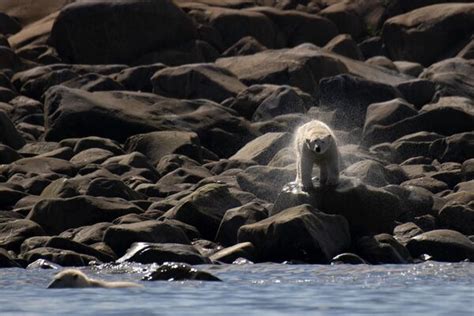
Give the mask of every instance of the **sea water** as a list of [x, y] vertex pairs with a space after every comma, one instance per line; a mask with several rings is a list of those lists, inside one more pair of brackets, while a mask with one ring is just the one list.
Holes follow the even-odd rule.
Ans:
[[0, 315], [218, 315], [415, 315], [474, 315], [474, 262], [450, 263], [426, 262], [421, 264], [411, 265], [309, 265], [259, 264], [196, 266], [221, 278], [224, 282], [205, 282], [195, 281], [173, 282], [161, 281], [145, 282], [140, 279], [149, 266], [131, 265], [126, 267], [86, 268], [81, 269], [91, 277], [106, 280], [123, 280], [139, 282], [143, 288], [105, 289], [94, 288], [82, 289], [46, 289], [57, 270], [46, 270], [0, 269]]

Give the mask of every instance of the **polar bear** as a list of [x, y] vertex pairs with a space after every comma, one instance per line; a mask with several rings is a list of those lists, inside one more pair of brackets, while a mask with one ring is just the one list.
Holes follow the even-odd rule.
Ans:
[[48, 286], [48, 288], [85, 288], [90, 287], [113, 288], [140, 287], [140, 285], [135, 283], [129, 282], [110, 282], [98, 280], [91, 279], [86, 276], [82, 271], [75, 269], [66, 269], [56, 274], [52, 282]]
[[320, 182], [321, 186], [332, 185], [337, 185], [339, 181], [339, 162], [340, 156], [337, 145], [337, 141], [330, 127], [318, 120], [313, 120], [299, 127], [296, 132], [294, 140], [295, 151], [297, 156], [296, 164], [297, 168], [296, 184], [301, 186], [305, 189], [313, 188], [312, 175], [313, 164], [317, 164], [320, 169]]

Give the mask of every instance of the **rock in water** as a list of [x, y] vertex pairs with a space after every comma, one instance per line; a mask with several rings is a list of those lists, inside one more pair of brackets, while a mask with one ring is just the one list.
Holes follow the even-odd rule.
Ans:
[[276, 214], [282, 210], [297, 205], [307, 203], [320, 210], [325, 213], [343, 215], [349, 223], [351, 234], [360, 236], [381, 233], [391, 233], [395, 225], [395, 221], [400, 214], [399, 199], [394, 195], [382, 189], [363, 184], [355, 178], [341, 177], [340, 184], [335, 188], [315, 186], [314, 189], [307, 192], [302, 191], [298, 187], [291, 183], [287, 184], [282, 190], [275, 203], [270, 215]]
[[198, 270], [187, 264], [181, 263], [168, 262], [163, 264], [153, 271], [149, 272], [141, 279], [144, 281], [175, 281], [192, 280], [203, 281], [221, 281], [220, 279], [211, 274], [207, 272]]
[[286, 260], [300, 260], [312, 263], [327, 263], [336, 255], [347, 250], [350, 245], [350, 237], [348, 224], [344, 217], [337, 215], [331, 215], [320, 212], [309, 205], [305, 204], [286, 209], [266, 219], [253, 224], [244, 225], [239, 229], [238, 236], [239, 242], [243, 242], [248, 241], [255, 245], [258, 258], [261, 261], [269, 260], [279, 262]]

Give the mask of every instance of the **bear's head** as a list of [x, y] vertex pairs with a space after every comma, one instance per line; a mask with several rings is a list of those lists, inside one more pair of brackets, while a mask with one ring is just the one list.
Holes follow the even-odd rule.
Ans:
[[68, 269], [59, 273], [55, 276], [53, 280], [48, 286], [48, 288], [77, 288], [86, 287], [89, 285], [89, 281], [86, 275], [81, 272], [81, 271], [73, 269]]
[[306, 145], [310, 150], [318, 155], [321, 155], [325, 153], [330, 147], [332, 145], [333, 139], [331, 135], [327, 135], [325, 136], [320, 136], [310, 139], [306, 139]]

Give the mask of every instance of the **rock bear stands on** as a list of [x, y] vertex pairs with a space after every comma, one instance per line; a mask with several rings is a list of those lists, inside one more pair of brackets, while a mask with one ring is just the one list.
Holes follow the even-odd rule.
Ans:
[[320, 167], [320, 183], [322, 186], [329, 185], [337, 185], [339, 181], [339, 153], [336, 139], [331, 129], [324, 123], [317, 120], [313, 120], [303, 125], [297, 129], [294, 142], [297, 155], [297, 172], [296, 183], [306, 189], [313, 187], [312, 178], [312, 173], [313, 165], [316, 164]]

